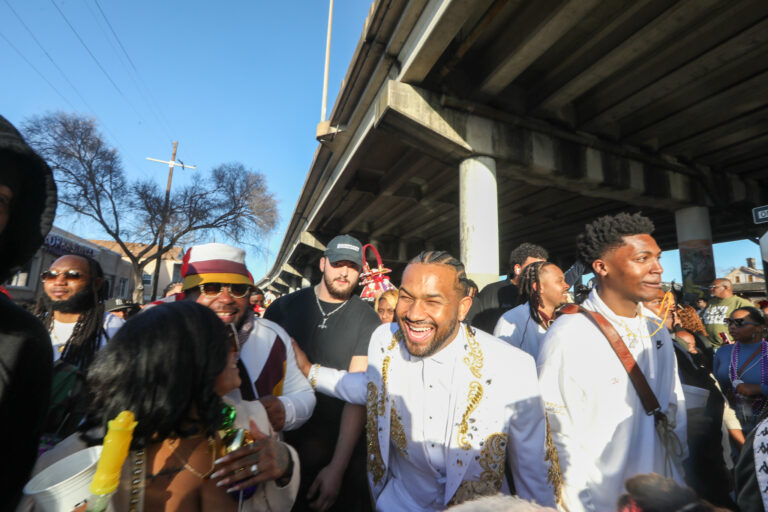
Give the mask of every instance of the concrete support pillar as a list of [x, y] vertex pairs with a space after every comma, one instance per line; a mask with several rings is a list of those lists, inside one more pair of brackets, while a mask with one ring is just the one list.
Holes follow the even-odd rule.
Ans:
[[311, 265], [307, 265], [304, 269], [303, 274], [301, 280], [301, 287], [302, 289], [311, 286], [311, 283], [308, 277], [312, 275], [313, 268]]
[[708, 287], [716, 277], [712, 245], [712, 237], [708, 209], [704, 207], [689, 207], [675, 212], [675, 216], [678, 246], [680, 254], [684, 299], [691, 304], [697, 298], [707, 294], [702, 287]]
[[469, 158], [461, 162], [459, 169], [460, 233], [460, 259], [464, 264], [469, 278], [474, 280], [481, 290], [486, 284], [498, 281], [499, 272], [499, 237], [496, 171], [495, 161], [492, 157], [479, 156]]

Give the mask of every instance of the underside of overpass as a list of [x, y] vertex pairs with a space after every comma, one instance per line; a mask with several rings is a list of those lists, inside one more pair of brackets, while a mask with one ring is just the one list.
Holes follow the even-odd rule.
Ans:
[[[329, 122], [318, 126], [318, 149], [273, 270], [261, 281], [284, 291], [318, 280], [317, 262], [326, 242], [339, 233], [350, 233], [378, 247], [386, 265], [400, 271], [408, 259], [426, 247], [462, 254], [461, 218], [462, 210], [459, 169], [463, 162], [483, 156], [493, 162], [498, 212], [498, 242], [488, 248], [498, 254], [498, 273], [506, 273], [506, 257], [512, 248], [525, 240], [547, 247], [556, 262], [566, 266], [573, 262], [576, 237], [585, 223], [603, 214], [640, 210], [656, 222], [656, 237], [663, 250], [679, 245], [674, 212], [693, 206], [708, 207], [713, 242], [757, 237], [761, 232], [751, 221], [751, 208], [768, 202], [768, 5], [763, 1], [637, 1], [393, 0], [374, 2]], [[481, 195], [467, 199], [479, 205], [490, 198]]]

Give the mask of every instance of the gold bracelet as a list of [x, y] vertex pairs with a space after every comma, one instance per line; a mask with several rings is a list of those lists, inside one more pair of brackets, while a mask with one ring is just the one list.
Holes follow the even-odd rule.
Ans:
[[310, 383], [312, 388], [315, 389], [317, 385], [317, 374], [321, 365], [319, 364], [313, 364], [311, 369], [309, 373], [310, 377]]

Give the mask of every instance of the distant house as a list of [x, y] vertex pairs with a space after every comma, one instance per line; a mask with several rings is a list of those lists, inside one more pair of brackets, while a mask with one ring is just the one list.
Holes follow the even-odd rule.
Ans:
[[[181, 281], [181, 274], [182, 258], [185, 250], [182, 247], [174, 246], [162, 256], [157, 290], [158, 296], [162, 296], [163, 289], [170, 283], [176, 281]], [[143, 269], [144, 302], [150, 301], [152, 290], [152, 279], [154, 275], [155, 261], [153, 258]], [[121, 255], [124, 260], [130, 263], [130, 259], [125, 254], [121, 247], [116, 241], [94, 240], [90, 240], [90, 242], [106, 248]], [[136, 243], [126, 243], [127, 248], [134, 254], [141, 252], [148, 245]], [[152, 257], [156, 252], [154, 246], [143, 258]], [[134, 283], [133, 289], [139, 283]]]
[[98, 261], [102, 268], [109, 298], [113, 297], [130, 298], [133, 291], [132, 269], [130, 264], [125, 262], [118, 253], [105, 246], [101, 246], [55, 226], [53, 226], [40, 248], [32, 259], [18, 272], [8, 280], [5, 284], [13, 299], [22, 302], [31, 302], [36, 301], [42, 291], [42, 283], [39, 275], [47, 269], [58, 258], [63, 255], [71, 254], [88, 256]]
[[761, 300], [766, 298], [766, 288], [764, 271], [757, 268], [755, 258], [746, 258], [747, 265], [738, 267], [727, 274], [725, 278], [729, 279], [733, 285], [734, 293], [743, 297], [753, 300]]

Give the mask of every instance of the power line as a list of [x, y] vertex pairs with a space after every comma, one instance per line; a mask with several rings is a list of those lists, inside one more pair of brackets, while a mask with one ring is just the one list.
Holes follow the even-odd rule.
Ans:
[[49, 0], [60, 14], [66, 23], [73, 32], [79, 41], [91, 57], [102, 72], [107, 78], [113, 86], [134, 111], [141, 121], [142, 117], [136, 108], [119, 87], [89, 48], [77, 31], [54, 0]]
[[169, 124], [161, 109], [152, 94], [151, 90], [146, 84], [142, 78], [141, 75], [122, 42], [101, 6], [98, 0], [93, 0], [97, 7], [108, 27], [118, 44], [133, 70], [138, 80], [144, 87], [146, 94], [150, 101], [146, 102], [149, 104], [151, 103], [150, 107], [156, 109], [152, 112], [158, 117], [158, 121], [163, 124], [170, 138], [170, 131]]
[[[37, 45], [73, 90], [90, 112], [97, 117], [96, 111], [87, 101], [78, 89], [63, 70], [38, 39], [30, 28], [24, 21], [8, 0], [4, 0], [6, 4], [16, 18], [32, 38]], [[59, 95], [71, 108], [74, 111], [79, 110], [57, 89], [53, 85], [29, 60], [24, 57], [18, 49], [14, 47], [17, 52]], [[138, 162], [126, 151], [118, 138], [102, 120], [102, 125], [107, 133], [111, 136], [117, 146], [128, 158], [132, 158], [132, 162], [134, 165]], [[137, 167], [141, 167], [140, 163]]]
[[60, 92], [58, 88], [53, 85], [45, 76], [44, 74], [37, 69], [9, 39], [0, 31], [0, 37], [2, 37], [6, 42], [35, 72], [58, 94], [64, 102], [66, 102], [74, 111], [77, 108]]
[[55, 61], [37, 38], [32, 30], [30, 29], [17, 12], [7, 0], [4, 0], [6, 4], [37, 45], [66, 81], [89, 110], [95, 113], [95, 110], [91, 107], [77, 88], [62, 69]]

